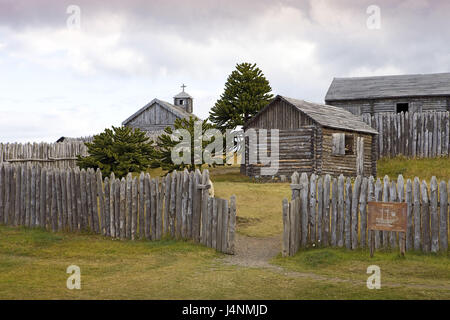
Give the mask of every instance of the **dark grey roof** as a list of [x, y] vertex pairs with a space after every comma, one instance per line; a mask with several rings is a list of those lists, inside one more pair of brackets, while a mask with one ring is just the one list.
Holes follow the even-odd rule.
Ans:
[[155, 98], [124, 121], [123, 120], [122, 125], [126, 125], [132, 120], [146, 110], [155, 104], [155, 103], [166, 109], [181, 118], [188, 118], [192, 116], [193, 117], [199, 119], [195, 114], [190, 113], [186, 111], [182, 108], [174, 105], [165, 101], [161, 100]]
[[378, 134], [378, 132], [362, 121], [361, 118], [342, 108], [333, 106], [307, 102], [307, 101], [290, 98], [278, 95], [275, 99], [247, 123], [246, 126], [254, 119], [266, 109], [270, 107], [274, 101], [281, 99], [292, 105], [305, 114], [318, 124], [324, 127], [367, 133], [374, 134]]
[[401, 97], [424, 96], [450, 96], [450, 73], [438, 73], [436, 74], [424, 74], [402, 75], [367, 77], [334, 78], [326, 95], [325, 101], [344, 100], [378, 98]]
[[192, 100], [192, 96], [191, 96], [187, 93], [183, 91], [174, 96], [174, 98], [191, 98]]

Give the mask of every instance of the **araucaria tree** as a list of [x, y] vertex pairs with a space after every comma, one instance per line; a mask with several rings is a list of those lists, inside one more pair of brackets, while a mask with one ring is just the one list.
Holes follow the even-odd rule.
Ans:
[[86, 143], [89, 155], [85, 157], [78, 156], [77, 165], [81, 168], [99, 168], [104, 176], [109, 175], [114, 172], [115, 176], [121, 178], [125, 176], [130, 172], [139, 172], [144, 171], [148, 168], [155, 157], [155, 150], [152, 145], [152, 141], [146, 136], [145, 132], [139, 129], [134, 129], [127, 127], [114, 127], [113, 125], [112, 129], [107, 129], [103, 132], [94, 136], [92, 143]]
[[236, 64], [236, 69], [229, 76], [225, 85], [225, 89], [219, 100], [215, 104], [211, 110], [209, 119], [213, 123], [222, 131], [229, 129], [234, 129], [238, 126], [244, 125], [249, 120], [265, 106], [269, 103], [273, 96], [271, 93], [271, 86], [260, 69], [254, 64], [246, 63]]

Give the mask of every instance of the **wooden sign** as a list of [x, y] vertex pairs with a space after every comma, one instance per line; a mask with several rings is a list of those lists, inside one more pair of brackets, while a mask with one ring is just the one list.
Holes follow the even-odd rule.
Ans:
[[[400, 250], [401, 254], [404, 256], [406, 244], [406, 239], [405, 235], [407, 227], [407, 203], [389, 202], [368, 202], [368, 230], [379, 231], [384, 231], [399, 232]], [[370, 242], [370, 256], [373, 257], [375, 247], [374, 232], [372, 232]]]
[[406, 232], [407, 224], [407, 203], [385, 202], [368, 202], [368, 229], [371, 230], [395, 231], [402, 232]]

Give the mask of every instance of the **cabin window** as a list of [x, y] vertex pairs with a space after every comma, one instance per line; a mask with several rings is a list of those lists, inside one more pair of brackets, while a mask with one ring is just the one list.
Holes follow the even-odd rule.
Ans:
[[401, 112], [405, 113], [409, 111], [409, 103], [397, 103], [396, 107], [396, 111], [397, 113], [401, 113]]
[[334, 133], [333, 135], [332, 133], [332, 154], [335, 155], [353, 155], [354, 153], [354, 136], [351, 134], [338, 133]]
[[345, 155], [353, 155], [354, 153], [354, 136], [351, 134], [345, 134]]
[[183, 102], [183, 100], [179, 100], [179, 105], [183, 105], [184, 100]]

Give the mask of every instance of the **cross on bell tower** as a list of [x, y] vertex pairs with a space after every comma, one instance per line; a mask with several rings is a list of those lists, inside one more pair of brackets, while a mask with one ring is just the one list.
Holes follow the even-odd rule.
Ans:
[[191, 113], [193, 112], [193, 99], [186, 91], [185, 93], [185, 88], [187, 87], [184, 83], [181, 85], [182, 91], [183, 92], [181, 92], [175, 96], [174, 97], [174, 105], [183, 108], [186, 112]]

